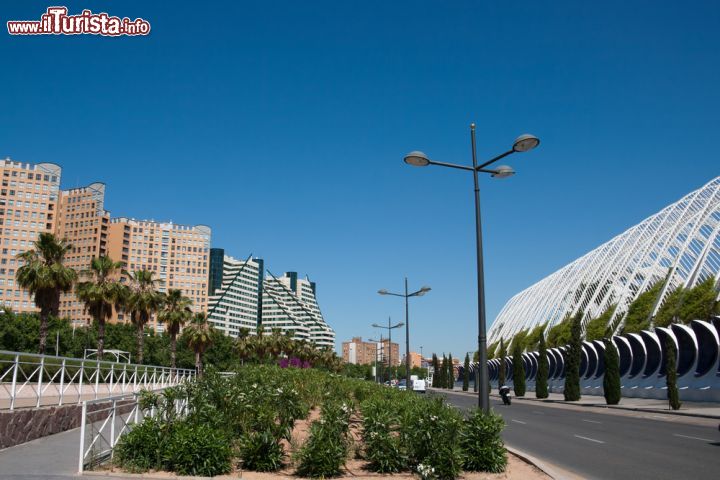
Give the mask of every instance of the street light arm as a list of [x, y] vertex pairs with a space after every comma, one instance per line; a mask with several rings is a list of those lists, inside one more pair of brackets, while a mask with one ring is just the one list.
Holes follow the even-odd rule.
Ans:
[[435, 165], [464, 170], [473, 171], [473, 167], [443, 162], [434, 161], [430, 160], [429, 163], [431, 165]]
[[[485, 171], [484, 168], [509, 155], [515, 153], [515, 151], [514, 150], [510, 150], [506, 152], [497, 156], [490, 160], [477, 166], [477, 170], [480, 171]], [[491, 173], [495, 173], [493, 172], [488, 172]], [[472, 168], [469, 169], [472, 170]]]
[[390, 292], [386, 291], [383, 291], [382, 295], [389, 295], [394, 296], [403, 297], [406, 295], [395, 293]]

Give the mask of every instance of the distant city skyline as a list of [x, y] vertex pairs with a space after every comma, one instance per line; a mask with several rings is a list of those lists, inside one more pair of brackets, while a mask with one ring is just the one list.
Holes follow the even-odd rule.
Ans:
[[[116, 213], [212, 227], [212, 243], [239, 257], [250, 252], [288, 270], [306, 271], [319, 286], [318, 304], [339, 339], [380, 336], [370, 325], [388, 318], [404, 321], [403, 300], [378, 297], [377, 289], [399, 290], [406, 275], [413, 289], [429, 284], [433, 290], [410, 304], [410, 349], [436, 353], [475, 351], [477, 332], [472, 181], [454, 171], [409, 168], [401, 158], [417, 148], [438, 161], [470, 162], [469, 123], [477, 123], [480, 159], [504, 151], [518, 134], [533, 133], [542, 140], [536, 152], [508, 160], [519, 174], [502, 182], [484, 177], [481, 185], [489, 324], [512, 296], [718, 175], [715, 145], [718, 126], [720, 67], [720, 13], [713, 1], [687, 5], [651, 2], [588, 4], [561, 0], [550, 5], [527, 1], [500, 4], [471, 2], [370, 1], [357, 5], [335, 2], [213, 3], [213, 15], [200, 14], [196, 2], [174, 2], [172, 7], [133, 0], [112, 6], [111, 15], [146, 19], [153, 27], [148, 36], [115, 38], [90, 36], [0, 36], [0, 53], [7, 67], [0, 80], [5, 115], [0, 116], [0, 158], [63, 165], [63, 189], [108, 182], [105, 202]], [[39, 18], [49, 5], [38, 0], [3, 4], [2, 21]], [[102, 2], [67, 1], [69, 12], [108, 9]]]

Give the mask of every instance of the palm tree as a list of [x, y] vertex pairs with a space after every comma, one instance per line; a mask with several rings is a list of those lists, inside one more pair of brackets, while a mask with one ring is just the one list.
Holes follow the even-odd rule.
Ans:
[[212, 341], [211, 335], [212, 331], [211, 325], [207, 322], [207, 318], [206, 314], [201, 312], [195, 314], [191, 322], [186, 328], [184, 333], [188, 338], [188, 343], [195, 353], [195, 365], [198, 376], [201, 376], [203, 367], [201, 357]]
[[158, 320], [165, 324], [170, 335], [171, 367], [176, 369], [176, 350], [177, 336], [181, 328], [190, 318], [192, 314], [191, 308], [192, 302], [189, 298], [182, 295], [182, 291], [178, 289], [170, 289], [164, 299], [164, 304], [162, 309], [158, 314]]
[[22, 262], [16, 273], [17, 284], [34, 296], [34, 301], [40, 312], [40, 330], [39, 353], [44, 355], [47, 339], [48, 319], [50, 315], [57, 317], [59, 313], [60, 299], [61, 293], [71, 291], [73, 284], [77, 277], [76, 271], [63, 265], [64, 256], [73, 247], [65, 240], [59, 240], [53, 233], [40, 233], [37, 240], [33, 242], [34, 248], [26, 251], [16, 257]]
[[92, 259], [89, 269], [81, 272], [80, 276], [86, 279], [76, 285], [76, 294], [79, 300], [84, 301], [85, 309], [93, 318], [98, 323], [97, 359], [103, 359], [104, 348], [105, 324], [112, 316], [114, 308], [120, 300], [123, 286], [116, 280], [116, 276], [122, 269], [124, 263], [113, 261], [109, 256], [102, 256]]
[[154, 313], [158, 312], [162, 308], [163, 300], [163, 296], [157, 289], [158, 285], [160, 281], [153, 278], [154, 272], [142, 269], [131, 273], [124, 272], [130, 280], [130, 285], [125, 295], [124, 304], [124, 309], [129, 312], [131, 321], [137, 327], [137, 360], [140, 365], [143, 361], [144, 328]]

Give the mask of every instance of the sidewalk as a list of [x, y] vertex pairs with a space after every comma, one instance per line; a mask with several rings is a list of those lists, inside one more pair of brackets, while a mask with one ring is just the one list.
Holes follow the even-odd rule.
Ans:
[[[589, 395], [583, 395], [579, 401], [573, 402], [565, 401], [562, 393], [550, 393], [548, 399], [536, 399], [533, 392], [529, 392], [523, 397], [515, 397], [511, 392], [512, 401], [526, 401], [562, 404], [585, 407], [648, 412], [663, 414], [695, 417], [716, 419], [720, 419], [720, 404], [716, 403], [690, 402], [683, 402], [680, 410], [675, 411], [668, 409], [668, 402], [664, 400], [622, 397], [619, 405], [607, 405], [603, 396]], [[451, 392], [476, 396], [477, 392], [457, 390], [429, 389], [433, 391], [444, 392]], [[498, 394], [491, 393], [491, 397], [500, 398]]]

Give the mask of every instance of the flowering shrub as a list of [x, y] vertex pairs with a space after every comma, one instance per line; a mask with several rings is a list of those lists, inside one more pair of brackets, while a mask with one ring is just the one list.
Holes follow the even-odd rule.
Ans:
[[297, 474], [314, 478], [323, 478], [339, 476], [342, 472], [342, 468], [348, 455], [349, 437], [348, 439], [349, 422], [352, 409], [348, 403], [330, 400], [323, 405], [320, 419], [312, 423], [308, 440], [299, 452]]
[[493, 413], [487, 414], [477, 408], [464, 422], [460, 438], [460, 444], [464, 454], [464, 469], [470, 471], [478, 471], [499, 473], [505, 470], [507, 463], [506, 451], [500, 435], [505, 425], [502, 417]]
[[[415, 472], [423, 479], [454, 479], [463, 470], [501, 472], [506, 466], [505, 452], [500, 435], [504, 425], [501, 417], [475, 412], [465, 421], [458, 411], [439, 398], [422, 396], [383, 387], [372, 383], [309, 369], [296, 368], [304, 364], [289, 357], [286, 366], [244, 366], [236, 375], [225, 377], [208, 371], [202, 379], [182, 387], [167, 389], [161, 394], [146, 393], [141, 396], [141, 406], [147, 413], [154, 412], [156, 418], [146, 420], [121, 438], [114, 456], [120, 466], [133, 471], [166, 470], [182, 474], [210, 476], [230, 472], [234, 464], [247, 470], [276, 471], [291, 462], [298, 475], [325, 478], [341, 475], [352, 445], [351, 430], [357, 411], [362, 419], [362, 445], [354, 451], [367, 461], [366, 468], [379, 473]], [[312, 423], [307, 441], [292, 451], [285, 451], [296, 422], [307, 417], [311, 408], [321, 406], [320, 418]], [[187, 407], [179, 408], [180, 400], [187, 401]]]

